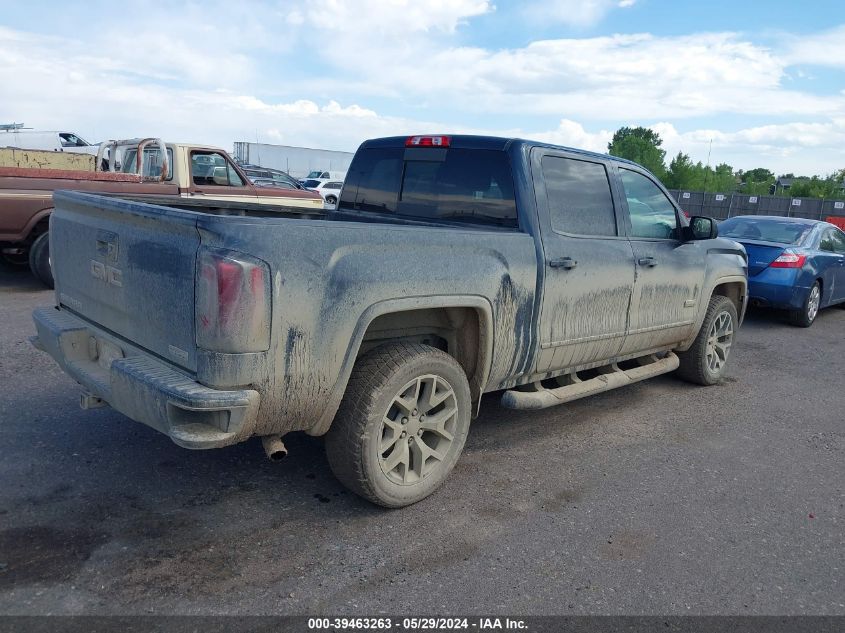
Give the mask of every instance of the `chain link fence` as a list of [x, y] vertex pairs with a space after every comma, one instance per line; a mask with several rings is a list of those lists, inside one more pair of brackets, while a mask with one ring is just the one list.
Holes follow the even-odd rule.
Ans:
[[671, 194], [675, 197], [682, 209], [690, 215], [701, 215], [721, 219], [741, 215], [771, 215], [824, 220], [830, 217], [845, 219], [845, 201], [810, 198], [793, 198], [778, 196], [753, 196], [742, 194], [723, 194], [670, 190]]

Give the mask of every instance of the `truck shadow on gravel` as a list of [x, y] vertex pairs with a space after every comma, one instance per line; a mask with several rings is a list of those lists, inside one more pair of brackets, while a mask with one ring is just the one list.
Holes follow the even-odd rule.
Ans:
[[10, 292], [21, 293], [25, 293], [41, 291], [51, 293], [52, 291], [44, 286], [41, 282], [36, 279], [28, 267], [15, 267], [0, 261], [0, 293]]
[[[671, 378], [633, 386], [562, 407], [520, 414], [519, 420], [498, 404], [500, 393], [486, 396], [460, 462], [440, 493], [396, 513], [376, 507], [344, 489], [333, 477], [325, 457], [322, 439], [295, 432], [285, 438], [290, 455], [278, 464], [265, 459], [258, 439], [214, 451], [189, 451], [172, 444], [167, 438], [108, 409], [77, 412], [69, 389], [66, 415], [58, 415], [29, 399], [13, 402], [10, 410], [33, 410], [27, 420], [13, 422], [2, 477], [7, 483], [0, 495], [0, 593], [15, 588], [69, 583], [95, 591], [115, 594], [128, 603], [186, 592], [214, 596], [270, 584], [297, 587], [298, 580], [314, 566], [315, 552], [329, 552], [349, 546], [366, 558], [368, 548], [380, 546], [365, 534], [384, 534], [413, 525], [413, 534], [450, 532], [463, 537], [460, 547], [428, 562], [433, 567], [482, 555], [484, 543], [516, 517], [529, 512], [562, 513], [581, 505], [590, 486], [579, 480], [579, 453], [592, 454], [610, 424], [618, 424], [619, 408], [646, 399], [651, 388], [673, 391], [687, 387]], [[560, 470], [550, 473], [544, 465], [529, 459], [520, 470], [500, 468], [522, 454], [531, 455], [540, 445], [564, 457]], [[390, 582], [396, 566], [367, 571], [370, 562], [359, 563], [373, 582]], [[444, 522], [442, 511], [455, 503], [463, 509]], [[472, 520], [477, 538], [468, 538], [466, 520]], [[635, 440], [650, 430], [629, 429]], [[275, 564], [267, 564], [266, 555], [255, 552], [273, 553]], [[481, 494], [465, 497], [464, 490], [478, 490]]]

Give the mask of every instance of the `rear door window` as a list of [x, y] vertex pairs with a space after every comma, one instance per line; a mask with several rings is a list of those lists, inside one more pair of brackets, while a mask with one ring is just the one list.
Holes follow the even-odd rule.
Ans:
[[343, 190], [340, 206], [345, 210], [359, 210], [417, 219], [516, 228], [518, 224], [511, 168], [506, 153], [498, 150], [479, 150], [455, 148], [366, 148], [358, 152], [350, 168]]
[[834, 228], [832, 239], [834, 247], [834, 251], [839, 254], [845, 255], [845, 232]]
[[835, 252], [835, 249], [833, 235], [834, 233], [832, 229], [827, 229], [829, 230], [824, 231], [820, 240], [819, 247], [820, 250], [831, 252]]
[[548, 201], [551, 226], [556, 231], [572, 234], [590, 236], [617, 236], [617, 227], [612, 195], [605, 165], [597, 163], [547, 155], [542, 158], [542, 170]]

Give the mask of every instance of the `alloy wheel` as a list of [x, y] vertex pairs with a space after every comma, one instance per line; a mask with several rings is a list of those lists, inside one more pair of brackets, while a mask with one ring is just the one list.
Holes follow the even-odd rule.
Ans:
[[708, 335], [706, 353], [706, 360], [708, 368], [711, 372], [718, 373], [726, 363], [732, 343], [733, 335], [733, 318], [726, 310], [718, 314], [711, 325]]
[[441, 377], [429, 374], [418, 377], [408, 382], [394, 397], [383, 417], [378, 439], [379, 464], [383, 473], [394, 483], [406, 485], [416, 483], [435, 471], [446, 458], [453, 441], [457, 426], [458, 407], [454, 389]]

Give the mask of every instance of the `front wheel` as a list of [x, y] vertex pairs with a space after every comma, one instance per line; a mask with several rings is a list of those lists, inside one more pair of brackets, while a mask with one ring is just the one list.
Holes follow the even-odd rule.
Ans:
[[326, 438], [326, 450], [330, 467], [340, 482], [357, 494], [379, 505], [395, 508], [418, 502], [436, 490], [451, 472], [463, 448], [469, 429], [471, 413], [470, 392], [466, 376], [457, 361], [446, 353], [426, 345], [410, 343], [396, 343], [381, 346], [371, 351], [356, 362], [340, 407]]
[[45, 232], [34, 241], [29, 252], [29, 265], [32, 272], [36, 278], [49, 288], [54, 288], [54, 281], [51, 267], [49, 235], [49, 232]]
[[337, 198], [331, 195], [326, 197], [325, 202], [329, 204], [335, 205], [337, 202]]
[[703, 323], [693, 344], [687, 351], [678, 353], [680, 364], [677, 373], [682, 379], [701, 385], [713, 385], [722, 378], [734, 338], [735, 329], [738, 325], [736, 307], [728, 297], [714, 294], [710, 299]]
[[821, 288], [819, 283], [815, 282], [813, 286], [808, 293], [803, 305], [799, 310], [790, 313], [790, 320], [793, 325], [806, 328], [811, 326], [817, 317], [821, 302]]

